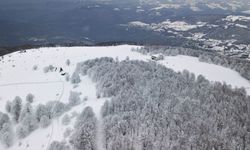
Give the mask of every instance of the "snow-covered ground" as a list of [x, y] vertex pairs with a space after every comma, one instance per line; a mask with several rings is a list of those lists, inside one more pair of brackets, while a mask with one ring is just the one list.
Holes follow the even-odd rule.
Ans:
[[246, 22], [250, 21], [250, 17], [246, 16], [236, 15], [230, 15], [225, 18], [223, 20], [231, 22], [241, 21], [245, 21]]
[[[99, 144], [98, 150], [102, 150], [102, 122], [100, 114], [100, 111], [103, 104], [107, 99], [97, 99], [95, 85], [87, 76], [81, 77], [82, 82], [76, 87], [69, 82], [66, 82], [65, 78], [59, 71], [60, 67], [65, 72], [71, 75], [74, 71], [77, 63], [90, 59], [105, 57], [110, 57], [117, 58], [120, 60], [124, 60], [128, 57], [132, 60], [136, 60], [149, 61], [151, 56], [142, 54], [131, 50], [133, 48], [137, 48], [138, 46], [123, 45], [121, 46], [97, 47], [62, 47], [46, 48], [32, 49], [22, 53], [17, 52], [4, 56], [0, 63], [0, 111], [5, 112], [5, 104], [7, 100], [13, 100], [16, 96], [20, 96], [25, 102], [25, 96], [30, 93], [35, 94], [34, 105], [42, 103], [44, 104], [49, 101], [58, 100], [65, 103], [68, 101], [70, 91], [74, 91], [81, 92], [81, 98], [88, 97], [88, 100], [77, 106], [73, 107], [70, 111], [65, 113], [71, 116], [74, 112], [79, 113], [87, 106], [92, 107], [98, 120], [98, 132], [97, 141]], [[219, 66], [207, 63], [199, 62], [197, 58], [186, 56], [166, 56], [164, 60], [157, 62], [177, 71], [181, 71], [185, 69], [198, 75], [201, 74], [211, 81], [216, 81], [225, 82], [233, 86], [242, 87], [250, 87], [250, 83], [244, 79], [235, 71]], [[54, 121], [48, 128], [44, 129], [39, 128], [32, 133], [26, 138], [22, 140], [16, 140], [14, 146], [8, 149], [13, 150], [23, 150], [27, 149], [36, 150], [44, 150], [52, 141], [56, 140], [58, 141], [67, 140], [63, 135], [65, 130], [68, 128], [73, 128], [74, 118], [73, 118], [69, 126], [62, 125], [61, 120], [64, 115]], [[56, 71], [44, 73], [44, 67], [48, 66], [52, 65], [57, 68]], [[70, 65], [66, 65], [66, 60], [70, 59]], [[37, 66], [37, 70], [33, 70], [35, 64]], [[5, 148], [0, 145], [0, 149], [4, 150]]]
[[152, 9], [152, 10], [156, 10], [167, 9], [177, 9], [181, 8], [181, 5], [175, 4], [159, 4], [159, 6]]
[[155, 23], [149, 24], [139, 21], [134, 21], [129, 23], [128, 26], [133, 27], [141, 28], [146, 30], [150, 30], [154, 31], [161, 32], [168, 29], [172, 29], [176, 31], [186, 31], [200, 27], [204, 26], [207, 24], [204, 22], [198, 22], [195, 24], [189, 24], [183, 21], [173, 21], [167, 20], [157, 24]]

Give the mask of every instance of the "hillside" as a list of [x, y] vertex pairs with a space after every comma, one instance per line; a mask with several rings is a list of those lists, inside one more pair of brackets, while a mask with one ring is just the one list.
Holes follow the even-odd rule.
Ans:
[[[250, 82], [241, 76], [238, 72], [221, 66], [200, 61], [194, 57], [181, 55], [173, 56], [164, 56], [161, 60], [153, 61], [150, 54], [143, 54], [136, 51], [142, 47], [130, 45], [121, 45], [119, 46], [95, 47], [47, 47], [20, 51], [5, 55], [0, 58], [0, 138], [2, 142], [0, 149], [7, 150], [46, 150], [91, 149], [97, 150], [114, 149], [126, 149], [133, 148], [137, 150], [143, 148], [147, 149], [172, 148], [194, 147], [194, 149], [212, 148], [224, 147], [226, 143], [228, 149], [241, 148], [250, 148], [250, 144], [247, 140], [249, 136], [249, 121], [250, 103], [249, 99], [250, 89]], [[211, 141], [206, 141], [206, 136], [210, 136]], [[3, 119], [4, 113], [9, 119]], [[223, 117], [217, 120], [213, 116]], [[202, 127], [208, 129], [204, 133]], [[155, 118], [154, 113], [160, 114]], [[219, 111], [222, 107], [225, 111]], [[83, 142], [77, 142], [79, 138]], [[9, 128], [3, 125], [8, 124]], [[231, 135], [232, 131], [236, 134]], [[227, 144], [231, 140], [231, 144]]]

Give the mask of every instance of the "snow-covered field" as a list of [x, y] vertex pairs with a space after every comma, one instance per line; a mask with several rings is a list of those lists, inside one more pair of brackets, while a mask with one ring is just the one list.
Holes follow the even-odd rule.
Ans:
[[200, 27], [202, 27], [206, 25], [206, 23], [204, 22], [198, 22], [195, 24], [189, 24], [183, 21], [173, 21], [167, 20], [160, 23], [156, 24], [157, 23], [147, 24], [143, 22], [138, 21], [134, 21], [129, 23], [128, 26], [133, 27], [141, 28], [146, 30], [150, 30], [154, 31], [161, 32], [168, 29], [172, 29], [176, 31], [186, 31]]
[[[81, 77], [82, 83], [76, 87], [69, 82], [66, 81], [64, 76], [59, 72], [60, 68], [65, 72], [71, 75], [74, 71], [77, 63], [90, 59], [105, 57], [110, 57], [117, 58], [120, 60], [124, 60], [128, 57], [132, 60], [150, 61], [150, 55], [144, 55], [131, 50], [133, 48], [137, 48], [137, 46], [123, 45], [121, 46], [99, 47], [62, 47], [48, 48], [32, 49], [22, 53], [16, 52], [3, 57], [0, 62], [0, 111], [5, 112], [5, 104], [7, 100], [13, 100], [16, 96], [20, 96], [24, 101], [27, 94], [32, 93], [35, 97], [33, 105], [44, 104], [49, 101], [58, 100], [67, 103], [70, 91], [74, 91], [81, 92], [81, 98], [88, 97], [88, 100], [77, 106], [73, 107], [70, 111], [65, 113], [71, 116], [74, 112], [79, 113], [87, 106], [92, 107], [99, 122], [98, 129], [98, 133], [99, 133], [97, 141], [100, 141], [102, 137], [100, 111], [103, 104], [107, 99], [97, 99], [95, 85], [87, 76]], [[209, 80], [214, 81], [226, 82], [234, 87], [250, 87], [250, 83], [244, 79], [235, 71], [219, 66], [207, 63], [199, 62], [197, 58], [186, 56], [166, 56], [164, 60], [157, 62], [176, 71], [181, 71], [185, 69], [197, 75], [202, 74]], [[40, 128], [31, 133], [28, 137], [20, 141], [16, 139], [14, 146], [11, 147], [10, 150], [22, 150], [26, 149], [37, 150], [44, 150], [54, 140], [60, 141], [65, 140], [66, 142], [68, 138], [64, 138], [63, 134], [66, 129], [73, 128], [74, 118], [68, 126], [64, 126], [61, 122], [62, 117], [55, 119], [49, 127], [45, 129]], [[52, 72], [44, 73], [44, 67], [48, 66], [52, 65], [58, 69]], [[70, 59], [70, 64], [66, 66], [66, 60]], [[102, 150], [101, 141], [98, 148], [98, 149]], [[4, 150], [5, 148], [0, 145], [0, 149]], [[34, 70], [34, 66], [38, 66], [36, 70]], [[249, 89], [247, 94], [250, 94]]]

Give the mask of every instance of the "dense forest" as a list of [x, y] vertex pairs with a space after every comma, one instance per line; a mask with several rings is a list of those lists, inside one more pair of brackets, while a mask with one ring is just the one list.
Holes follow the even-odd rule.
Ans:
[[217, 150], [222, 149], [228, 149], [233, 150], [240, 149], [245, 150], [250, 149], [250, 97], [246, 93], [244, 89], [232, 89], [229, 85], [218, 83], [211, 83], [202, 76], [195, 77], [195, 75], [186, 71], [181, 73], [177, 73], [153, 62], [130, 61], [128, 60], [120, 62], [116, 61], [111, 58], [102, 58], [84, 62], [78, 64], [76, 71], [82, 75], [89, 75], [97, 84], [98, 94], [102, 97], [112, 97], [111, 101], [107, 101], [102, 109], [102, 115], [104, 119], [105, 147], [108, 150], [131, 150], [135, 149], [152, 150], [163, 150], [168, 149], [179, 150], [184, 149], [188, 150], [213, 149]]

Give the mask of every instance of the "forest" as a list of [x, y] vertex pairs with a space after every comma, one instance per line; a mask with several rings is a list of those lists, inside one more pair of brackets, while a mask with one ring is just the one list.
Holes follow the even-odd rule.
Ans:
[[153, 62], [131, 61], [128, 60], [120, 62], [111, 58], [101, 58], [79, 63], [76, 72], [82, 75], [89, 75], [93, 81], [97, 83], [98, 94], [102, 97], [112, 97], [111, 101], [107, 101], [102, 108], [102, 115], [104, 120], [105, 146], [106, 150], [132, 150], [136, 149], [149, 150], [164, 150], [168, 149], [175, 150], [190, 150], [213, 149], [217, 150], [222, 149], [235, 150], [240, 149], [245, 150], [250, 149], [250, 98], [242, 88], [238, 89], [234, 89], [229, 85], [218, 83], [211, 83], [202, 76], [195, 77], [195, 75], [184, 70], [182, 73], [177, 73]]

